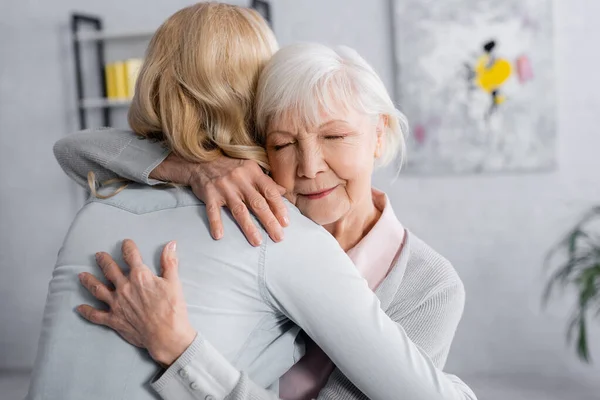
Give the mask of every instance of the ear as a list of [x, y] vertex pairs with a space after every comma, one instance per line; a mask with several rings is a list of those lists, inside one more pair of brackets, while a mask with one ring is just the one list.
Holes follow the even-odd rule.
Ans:
[[379, 158], [383, 151], [385, 136], [388, 126], [389, 122], [388, 115], [380, 114], [377, 122], [376, 129], [376, 135], [377, 137], [375, 153], [375, 158]]

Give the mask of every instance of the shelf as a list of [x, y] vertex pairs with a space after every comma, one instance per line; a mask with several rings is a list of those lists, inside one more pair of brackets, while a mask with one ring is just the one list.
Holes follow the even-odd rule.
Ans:
[[131, 100], [127, 99], [119, 100], [114, 99], [98, 98], [89, 98], [85, 99], [82, 99], [81, 103], [81, 107], [86, 109], [99, 108], [110, 107], [114, 108], [123, 107], [127, 107], [131, 104]]
[[81, 41], [89, 41], [112, 40], [150, 39], [155, 32], [156, 31], [141, 31], [119, 32], [107, 32], [99, 31], [97, 32], [81, 32], [76, 35], [76, 40]]

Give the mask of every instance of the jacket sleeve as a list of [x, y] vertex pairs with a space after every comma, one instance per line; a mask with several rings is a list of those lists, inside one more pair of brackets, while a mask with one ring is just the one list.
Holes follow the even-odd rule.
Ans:
[[[463, 285], [460, 281], [435, 291], [414, 310], [407, 315], [403, 315], [399, 310], [394, 310], [394, 303], [387, 312], [397, 325], [399, 329], [403, 329], [410, 340], [422, 350], [440, 372], [443, 368], [458, 324], [461, 317], [465, 298]], [[319, 400], [333, 399], [340, 400], [369, 400], [338, 368], [336, 368], [330, 377], [326, 385], [320, 392], [318, 396]], [[454, 375], [443, 373], [444, 378], [453, 385], [456, 391], [462, 394], [464, 399], [476, 400], [475, 394], [464, 382]], [[436, 398], [443, 399], [447, 397], [438, 397]]]
[[[290, 248], [271, 243], [265, 255], [265, 296], [272, 306], [300, 326], [329, 357], [344, 375], [369, 399], [384, 400], [403, 398], [414, 400], [474, 400], [472, 392], [457, 384], [454, 378], [444, 373], [422, 347], [413, 342], [401, 323], [397, 323], [381, 309], [380, 302], [332, 236], [323, 230], [320, 234], [294, 241], [292, 230], [287, 232], [286, 241], [303, 247], [303, 251], [290, 253]], [[437, 313], [450, 315], [447, 324], [451, 333], [444, 339], [449, 345], [463, 307], [462, 289], [460, 285], [458, 301], [447, 302], [449, 309]], [[328, 397], [326, 392], [319, 398], [343, 398], [331, 390]], [[426, 318], [428, 310], [411, 316], [416, 319]], [[443, 355], [445, 346], [431, 345], [439, 352]], [[281, 265], [281, 260], [285, 260], [285, 265]]]
[[170, 150], [164, 147], [161, 143], [143, 138], [130, 131], [107, 128], [86, 130], [65, 137], [56, 142], [53, 149], [55, 157], [61, 167], [67, 175], [80, 185], [87, 189], [87, 178], [88, 172], [93, 171], [98, 182], [102, 182], [119, 177], [140, 183], [151, 185], [160, 184], [160, 181], [150, 179], [149, 174], [155, 168], [168, 156]]
[[[415, 345], [422, 349], [424, 353], [423, 357], [429, 356], [444, 378], [447, 384], [454, 386], [454, 390], [462, 399], [476, 400], [475, 394], [462, 380], [451, 374], [441, 373], [457, 325], [461, 315], [464, 302], [464, 290], [462, 284], [459, 280], [454, 284], [433, 293], [413, 311], [406, 316], [394, 310], [394, 306], [390, 308], [391, 316], [399, 329], [404, 329]], [[340, 369], [336, 368], [325, 386], [318, 395], [318, 400], [367, 400], [370, 398], [359, 390], [343, 373]], [[239, 380], [234, 389], [226, 399], [231, 400], [271, 400], [278, 399], [277, 395], [267, 391], [250, 380], [248, 376], [242, 373]], [[391, 399], [402, 398], [393, 393], [387, 393], [386, 398]], [[442, 399], [451, 398], [440, 394], [430, 399]], [[408, 384], [408, 379], [400, 379]], [[403, 359], [395, 362], [405, 362]]]
[[167, 369], [154, 379], [150, 386], [165, 400], [210, 400], [223, 399], [234, 390], [240, 379], [240, 372], [209, 343], [199, 334], [185, 352]]

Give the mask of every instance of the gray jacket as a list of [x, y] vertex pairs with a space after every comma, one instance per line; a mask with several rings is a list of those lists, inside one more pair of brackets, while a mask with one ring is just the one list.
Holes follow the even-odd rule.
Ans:
[[[214, 243], [209, 234], [204, 207], [186, 188], [154, 189], [135, 186], [108, 200], [91, 199], [78, 215], [65, 241], [50, 287], [42, 337], [30, 393], [31, 399], [43, 392], [45, 398], [70, 399], [94, 392], [98, 399], [119, 398], [128, 399], [149, 398], [150, 394], [142, 382], [152, 380], [151, 386], [162, 398], [170, 400], [227, 398], [244, 399], [278, 398], [263, 388], [273, 384], [302, 355], [302, 344], [296, 340], [299, 324], [339, 366], [318, 398], [427, 399], [475, 399], [469, 388], [457, 378], [441, 371], [465, 301], [462, 283], [449, 263], [412, 234], [408, 234], [406, 246], [390, 274], [374, 295], [332, 237], [320, 227], [300, 215], [294, 207], [290, 206], [290, 223], [284, 242], [276, 244], [266, 239], [260, 249], [249, 246], [229, 215], [224, 221], [227, 234], [223, 240]], [[144, 353], [126, 344], [112, 332], [89, 324], [64, 311], [80, 303], [92, 301], [78, 285], [75, 275], [84, 270], [97, 272], [90, 257], [95, 251], [114, 248], [117, 241], [126, 237], [136, 240], [148, 264], [158, 268], [156, 256], [161, 245], [174, 238], [179, 241], [180, 271], [192, 321], [200, 333], [190, 348], [166, 371], [155, 380], [149, 379], [158, 369]], [[64, 169], [80, 182], [90, 168], [90, 154], [94, 154], [96, 166], [92, 167], [105, 180], [111, 173], [96, 167], [112, 168], [129, 177], [144, 181], [149, 171], [168, 154], [158, 145], [136, 139], [130, 132], [101, 131], [73, 136], [56, 144], [56, 155]], [[69, 374], [55, 377], [56, 371], [66, 366]], [[111, 367], [98, 366], [99, 360], [111, 361]], [[112, 146], [102, 146], [103, 140], [112, 140]], [[134, 163], [129, 162], [131, 154], [137, 154]]]

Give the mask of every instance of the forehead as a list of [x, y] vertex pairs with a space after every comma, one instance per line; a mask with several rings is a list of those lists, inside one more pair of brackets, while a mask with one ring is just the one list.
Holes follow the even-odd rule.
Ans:
[[300, 131], [315, 131], [328, 122], [339, 124], [359, 127], [364, 121], [367, 115], [348, 106], [336, 105], [332, 107], [319, 106], [313, 110], [303, 110], [300, 108], [286, 110], [278, 115], [273, 116], [270, 120], [267, 129], [268, 133], [275, 131], [283, 131], [292, 133]]

